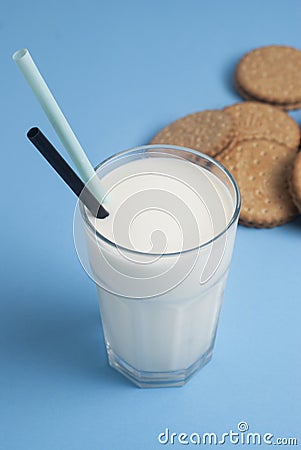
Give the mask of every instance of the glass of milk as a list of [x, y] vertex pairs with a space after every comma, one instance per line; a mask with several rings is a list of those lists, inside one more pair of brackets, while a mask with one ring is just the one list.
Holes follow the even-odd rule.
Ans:
[[106, 219], [96, 219], [80, 201], [75, 212], [74, 230], [75, 242], [79, 257], [85, 269], [96, 284], [109, 364], [140, 387], [182, 386], [199, 369], [209, 362], [212, 355], [220, 309], [231, 258], [240, 208], [240, 194], [235, 180], [225, 168], [208, 156], [187, 148], [164, 145], [147, 145], [116, 154], [99, 165], [96, 170], [106, 193], [104, 205], [110, 214]]

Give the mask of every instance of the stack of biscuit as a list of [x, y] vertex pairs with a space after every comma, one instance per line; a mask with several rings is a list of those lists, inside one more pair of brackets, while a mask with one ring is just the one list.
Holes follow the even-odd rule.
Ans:
[[268, 46], [255, 49], [245, 55], [239, 62], [236, 69], [235, 78], [235, 85], [240, 95], [247, 100], [255, 100], [272, 104], [280, 107], [285, 110], [301, 109], [301, 51], [291, 47], [281, 46]]
[[219, 161], [232, 173], [240, 188], [242, 200], [240, 223], [249, 227], [269, 228], [286, 223], [294, 218], [301, 209], [301, 153], [297, 153], [300, 143], [300, 127], [284, 110], [301, 108], [301, 78], [299, 74], [301, 67], [301, 52], [290, 47], [272, 46], [254, 50], [242, 58], [237, 67], [235, 79], [240, 95], [251, 100], [228, 106], [221, 110], [207, 110], [188, 115], [175, 121], [163, 129], [151, 140], [151, 144], [167, 144], [188, 147], [209, 155]]

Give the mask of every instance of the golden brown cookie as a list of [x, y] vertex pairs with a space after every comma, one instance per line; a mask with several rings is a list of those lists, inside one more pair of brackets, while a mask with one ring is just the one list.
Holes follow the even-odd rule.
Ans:
[[301, 67], [301, 51], [291, 47], [279, 46], [269, 46], [256, 49], [245, 55], [238, 64], [236, 72], [236, 81], [245, 94], [254, 98], [283, 105], [289, 104], [293, 105], [301, 102], [301, 83], [299, 77], [299, 71]]
[[211, 156], [215, 156], [227, 147], [230, 143], [234, 135], [234, 128], [232, 118], [227, 112], [220, 110], [206, 110], [188, 115], [177, 120], [163, 129], [151, 140], [151, 144], [167, 144], [186, 147], [200, 151]]
[[237, 91], [240, 96], [244, 99], [248, 101], [253, 101], [260, 102], [264, 104], [269, 104], [273, 106], [277, 107], [285, 111], [301, 109], [301, 102], [298, 102], [290, 104], [289, 103], [285, 104], [278, 104], [274, 102], [267, 102], [260, 99], [258, 99], [245, 92], [241, 87], [236, 80], [235, 80], [234, 84]]
[[301, 152], [298, 152], [294, 160], [292, 170], [290, 174], [288, 179], [290, 191], [291, 194], [294, 202], [300, 213], [301, 213]]
[[273, 140], [286, 145], [291, 148], [296, 149], [298, 148], [300, 141], [300, 128], [293, 118], [279, 108], [264, 103], [247, 101], [234, 104], [223, 109], [232, 117], [236, 130], [237, 141], [248, 139], [262, 139]]
[[256, 99], [281, 105], [296, 105], [301, 102], [301, 51], [291, 47], [273, 45], [255, 49], [245, 55], [238, 63], [235, 76], [237, 83], [246, 94]]
[[296, 154], [295, 150], [289, 148], [283, 144], [262, 139], [252, 139], [239, 142], [232, 148], [223, 152], [217, 158], [232, 174], [238, 183], [241, 193], [242, 201], [242, 205], [240, 217], [240, 223], [247, 226], [262, 228], [269, 228], [283, 224], [293, 219], [297, 215], [297, 210], [293, 202], [289, 191], [287, 179], [287, 174], [291, 167]]

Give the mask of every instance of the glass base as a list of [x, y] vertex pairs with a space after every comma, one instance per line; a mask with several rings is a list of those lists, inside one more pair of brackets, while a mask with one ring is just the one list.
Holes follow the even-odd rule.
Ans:
[[213, 351], [213, 346], [201, 356], [196, 362], [186, 369], [175, 371], [158, 372], [142, 371], [138, 370], [131, 366], [115, 354], [109, 345], [107, 349], [108, 358], [110, 366], [122, 374], [136, 385], [141, 388], [178, 387], [185, 385], [192, 375], [207, 364], [211, 360]]

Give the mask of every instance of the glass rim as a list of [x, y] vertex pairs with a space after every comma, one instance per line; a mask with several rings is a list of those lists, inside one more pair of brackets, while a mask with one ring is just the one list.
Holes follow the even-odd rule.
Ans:
[[[241, 196], [239, 188], [235, 179], [228, 169], [219, 162], [210, 156], [196, 150], [186, 147], [164, 144], [147, 144], [121, 151], [110, 156], [101, 162], [95, 167], [95, 171], [109, 162], [116, 161], [127, 154], [144, 153], [152, 149], [170, 149], [178, 151], [181, 151], [198, 156], [210, 162], [224, 173], [230, 181], [234, 189], [235, 195], [235, 205], [233, 213], [227, 224], [222, 231], [209, 240], [194, 247], [175, 252], [160, 253], [146, 252], [131, 249], [120, 245], [110, 240], [101, 234], [92, 224], [87, 215], [85, 205], [79, 200], [79, 206], [82, 217], [92, 232], [102, 241], [110, 246], [121, 250], [139, 255], [169, 257], [196, 251], [208, 246], [221, 237], [232, 227], [239, 215], [241, 206]], [[166, 153], [167, 156], [172, 154]]]

